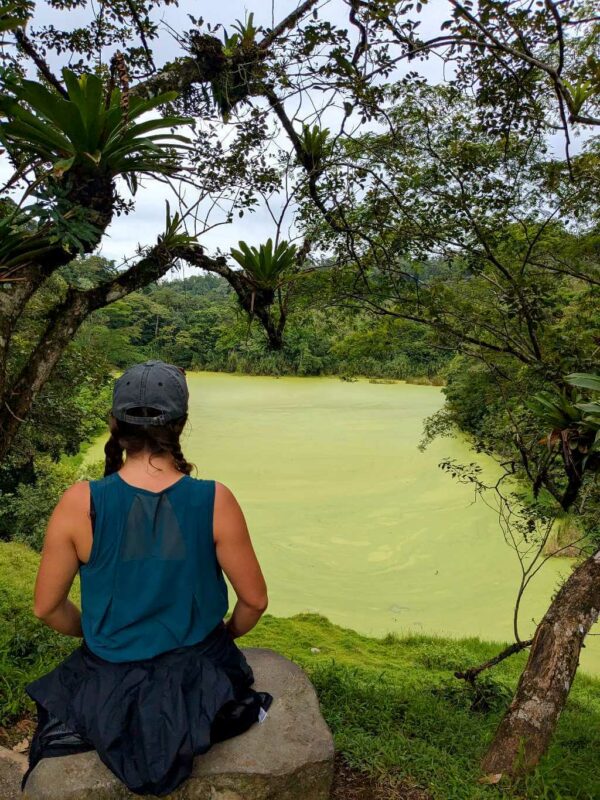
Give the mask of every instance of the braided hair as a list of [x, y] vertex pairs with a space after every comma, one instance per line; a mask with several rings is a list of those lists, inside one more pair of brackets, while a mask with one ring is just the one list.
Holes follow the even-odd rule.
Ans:
[[[136, 425], [119, 420], [110, 414], [108, 422], [110, 433], [110, 437], [104, 446], [105, 458], [105, 466], [104, 475], [107, 476], [119, 470], [123, 465], [123, 454], [125, 450], [128, 455], [134, 455], [146, 449], [150, 452], [150, 464], [154, 455], [168, 453], [172, 455], [177, 470], [185, 474], [190, 475], [193, 468], [197, 471], [196, 465], [187, 461], [182, 452], [179, 438], [188, 418], [187, 414], [177, 419], [161, 425]], [[156, 409], [142, 407], [131, 409], [130, 413], [140, 416], [152, 416], [158, 413]]]

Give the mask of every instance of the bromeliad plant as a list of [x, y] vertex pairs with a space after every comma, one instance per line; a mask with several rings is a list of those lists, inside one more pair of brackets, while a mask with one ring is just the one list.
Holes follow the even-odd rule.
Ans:
[[[584, 471], [591, 472], [600, 472], [600, 376], [584, 373], [573, 373], [564, 377], [565, 382], [571, 386], [584, 391], [577, 393], [574, 399], [569, 399], [565, 392], [553, 391], [538, 392], [527, 404], [542, 424], [547, 428], [548, 432], [540, 442], [546, 445], [549, 457], [553, 454], [560, 453], [569, 481], [569, 486], [562, 501], [563, 506], [568, 508], [573, 492], [582, 483]], [[585, 396], [585, 392], [591, 392], [593, 396], [591, 400]]]
[[296, 256], [297, 246], [282, 240], [273, 251], [273, 242], [270, 237], [265, 244], [261, 244], [258, 250], [255, 246], [250, 247], [243, 241], [239, 241], [240, 249], [231, 248], [231, 255], [242, 268], [245, 276], [254, 291], [261, 290], [271, 295], [271, 303], [274, 296], [274, 292], [282, 283], [285, 273], [293, 266]]
[[224, 123], [229, 121], [231, 112], [237, 103], [252, 93], [253, 84], [265, 76], [261, 64], [266, 55], [264, 50], [258, 47], [256, 41], [260, 28], [254, 25], [254, 15], [250, 12], [244, 24], [238, 19], [233, 26], [234, 32], [230, 35], [224, 29], [224, 41], [220, 49], [221, 67], [211, 79], [211, 88], [214, 102], [222, 116]]
[[297, 246], [282, 240], [273, 251], [273, 242], [270, 237], [265, 244], [261, 244], [258, 250], [255, 246], [250, 247], [243, 241], [239, 241], [240, 249], [231, 248], [230, 252], [232, 256], [242, 268], [242, 275], [251, 295], [250, 308], [250, 314], [254, 312], [255, 301], [258, 297], [261, 306], [266, 307], [273, 303], [275, 296], [275, 291], [282, 286], [286, 274], [294, 264], [297, 253]]
[[260, 29], [254, 25], [254, 14], [250, 12], [245, 23], [243, 23], [238, 19], [232, 27], [235, 31], [232, 35], [228, 35], [227, 31], [224, 29], [224, 36], [223, 53], [228, 57], [233, 57], [240, 47], [247, 50], [252, 48], [256, 41], [257, 35]]
[[184, 229], [182, 216], [177, 212], [171, 215], [170, 205], [168, 201], [166, 203], [166, 216], [164, 232], [158, 236], [157, 243], [166, 250], [171, 251], [191, 246], [196, 244], [196, 237], [188, 235]]
[[[581, 462], [584, 468], [591, 454], [600, 451], [600, 399], [589, 401], [584, 396], [578, 395], [573, 402], [557, 390], [553, 392], [541, 392], [534, 396], [528, 405], [536, 414], [539, 420], [551, 429], [543, 441], [550, 447], [562, 443], [568, 446], [570, 450], [578, 450], [586, 455]], [[573, 373], [565, 377], [565, 382], [574, 387], [600, 394], [600, 376], [584, 373]]]
[[119, 87], [113, 87], [107, 96], [101, 78], [91, 73], [84, 73], [79, 77], [65, 67], [62, 72], [67, 91], [66, 97], [34, 81], [27, 80], [11, 83], [8, 93], [0, 94], [0, 115], [7, 119], [0, 124], [0, 140], [11, 154], [24, 156], [32, 166], [48, 165], [53, 177], [61, 178], [67, 173], [81, 168], [109, 175], [113, 178], [121, 174], [134, 194], [137, 189], [137, 175], [171, 175], [177, 168], [174, 151], [189, 143], [189, 138], [168, 131], [172, 127], [194, 123], [191, 119], [175, 116], [139, 121], [141, 116], [174, 99], [178, 93], [168, 92], [149, 99], [130, 96], [125, 104]]
[[[0, 94], [0, 143], [6, 148], [19, 174], [32, 172], [35, 176], [14, 214], [4, 218], [5, 246], [0, 249], [0, 272], [18, 266], [45, 254], [61, 241], [66, 251], [89, 251], [97, 242], [112, 216], [115, 201], [114, 178], [122, 176], [133, 195], [137, 191], [139, 175], [149, 175], [155, 178], [176, 174], [179, 167], [178, 151], [189, 143], [189, 138], [171, 132], [170, 128], [194, 122], [178, 115], [141, 121], [141, 117], [175, 98], [176, 92], [168, 92], [147, 100], [137, 97], [124, 97], [119, 87], [111, 86], [106, 90], [101, 79], [95, 74], [85, 73], [80, 76], [65, 68], [62, 73], [66, 89], [63, 96], [55, 87], [49, 88], [35, 81], [12, 79], [6, 82], [6, 90]], [[25, 206], [30, 225], [23, 228], [23, 202], [33, 194], [39, 202]]]
[[327, 147], [329, 134], [329, 128], [322, 129], [315, 125], [312, 128], [304, 123], [301, 138], [300, 136], [301, 151], [299, 158], [309, 173], [319, 173], [322, 168], [323, 162]]

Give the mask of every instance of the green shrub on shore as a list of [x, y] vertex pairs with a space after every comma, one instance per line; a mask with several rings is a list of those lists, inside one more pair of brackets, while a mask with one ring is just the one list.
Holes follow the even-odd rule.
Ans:
[[31, 546], [34, 550], [41, 551], [44, 536], [48, 521], [53, 510], [65, 490], [78, 480], [100, 477], [101, 462], [97, 462], [86, 467], [80, 465], [81, 458], [64, 459], [56, 463], [48, 455], [39, 455], [34, 460], [34, 481], [30, 483], [20, 483], [14, 492], [3, 494], [0, 512], [0, 526], [10, 530], [11, 540], [25, 543]]

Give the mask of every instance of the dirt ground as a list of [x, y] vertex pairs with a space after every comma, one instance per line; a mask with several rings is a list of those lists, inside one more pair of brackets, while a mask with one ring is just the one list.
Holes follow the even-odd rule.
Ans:
[[340, 753], [336, 752], [335, 759], [334, 781], [332, 787], [331, 800], [431, 800], [430, 795], [419, 789], [411, 788], [403, 785], [390, 787], [389, 783], [378, 782], [369, 776], [359, 771], [349, 767]]

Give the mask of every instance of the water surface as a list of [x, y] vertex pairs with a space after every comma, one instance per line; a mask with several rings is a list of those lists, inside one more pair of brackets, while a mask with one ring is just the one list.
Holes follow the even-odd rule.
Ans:
[[[405, 384], [372, 384], [365, 380], [347, 383], [336, 378], [272, 378], [210, 373], [187, 373], [190, 395], [190, 422], [182, 438], [183, 454], [198, 467], [198, 477], [213, 478], [229, 485], [242, 507], [269, 588], [269, 614], [286, 616], [303, 611], [318, 611], [338, 624], [372, 635], [418, 632], [512, 641], [512, 611], [520, 573], [516, 556], [504, 540], [495, 511], [474, 496], [472, 488], [462, 485], [437, 466], [446, 456], [464, 463], [478, 461], [490, 478], [498, 473], [493, 460], [473, 453], [461, 438], [436, 440], [423, 454], [417, 449], [424, 419], [443, 405], [440, 388]], [[571, 570], [568, 559], [552, 559], [534, 580], [523, 605], [521, 636], [532, 633], [560, 579]], [[590, 636], [582, 658], [582, 668], [600, 673], [600, 642]], [[103, 436], [88, 452], [86, 460], [102, 457]], [[236, 597], [230, 587], [230, 607]]]

